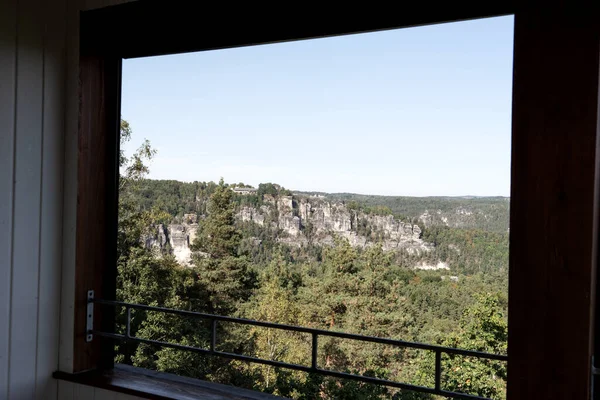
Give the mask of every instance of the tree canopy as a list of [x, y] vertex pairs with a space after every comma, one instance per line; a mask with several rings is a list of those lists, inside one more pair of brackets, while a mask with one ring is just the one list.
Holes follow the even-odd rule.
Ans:
[[[256, 194], [238, 196], [230, 189], [247, 185], [207, 182], [156, 181], [147, 179], [148, 161], [157, 153], [146, 140], [134, 155], [120, 157], [120, 177], [117, 298], [122, 301], [374, 336], [429, 343], [506, 355], [507, 327], [508, 204], [478, 199], [461, 199], [460, 205], [489, 210], [496, 206], [499, 210], [488, 223], [464, 212], [465, 224], [456, 217], [454, 224], [431, 223], [421, 235], [433, 248], [429, 253], [417, 254], [406, 251], [384, 251], [380, 245], [361, 248], [353, 247], [346, 238], [335, 236], [329, 246], [310, 242], [297, 246], [281, 240], [277, 227], [267, 220], [263, 226], [239, 220], [235, 215], [241, 206], [260, 207], [265, 198], [292, 195], [287, 189], [272, 183], [259, 184]], [[434, 399], [430, 395], [283, 369], [206, 356], [201, 354], [134, 343], [118, 343], [116, 361], [152, 369], [249, 388], [296, 399]], [[319, 340], [318, 367], [433, 387], [434, 359], [430, 352], [335, 338]], [[228, 323], [219, 323], [217, 349], [260, 358], [309, 365], [311, 339], [307, 334]], [[506, 370], [505, 363], [454, 356], [443, 356], [443, 388], [498, 399], [505, 398]], [[154, 312], [133, 311], [131, 330], [138, 337], [203, 348], [210, 346], [210, 323], [204, 320]], [[180, 220], [189, 212], [198, 216], [196, 238], [190, 246], [194, 253], [191, 266], [180, 265], [168, 250], [147, 247], [142, 238], [158, 225]], [[350, 209], [382, 215], [403, 215], [409, 220], [425, 210], [444, 202], [421, 204], [373, 196], [337, 195]], [[415, 261], [448, 262], [452, 270], [424, 271], [414, 269]], [[133, 130], [125, 120], [121, 123], [121, 141], [130, 140]], [[125, 332], [124, 309], [117, 316], [117, 331]]]

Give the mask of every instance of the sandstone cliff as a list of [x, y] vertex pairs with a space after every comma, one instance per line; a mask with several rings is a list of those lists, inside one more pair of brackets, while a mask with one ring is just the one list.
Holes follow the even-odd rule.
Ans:
[[391, 215], [374, 215], [349, 209], [343, 202], [331, 202], [322, 198], [312, 197], [303, 197], [281, 196], [277, 199], [269, 198], [261, 207], [253, 207], [249, 206], [241, 207], [237, 215], [241, 222], [252, 222], [264, 227], [268, 222], [273, 227], [279, 229], [282, 233], [277, 240], [291, 245], [300, 246], [309, 242], [316, 244], [327, 245], [332, 244], [334, 235], [346, 238], [352, 246], [363, 248], [379, 244], [386, 250], [399, 249], [405, 249], [410, 253], [428, 251], [431, 247], [421, 239], [421, 230], [418, 225], [403, 222], [396, 219]]
[[[276, 198], [266, 195], [260, 206], [240, 206], [236, 215], [239, 222], [256, 224], [263, 227], [269, 227], [276, 231], [278, 241], [292, 246], [301, 246], [310, 243], [320, 245], [332, 245], [335, 236], [346, 238], [353, 247], [363, 248], [380, 244], [385, 251], [403, 249], [412, 254], [430, 251], [431, 245], [422, 241], [420, 226], [396, 220], [392, 215], [373, 215], [350, 209], [342, 202], [332, 202], [319, 197], [304, 197], [282, 196]], [[190, 265], [192, 252], [190, 246], [195, 238], [198, 225], [196, 214], [185, 214], [181, 223], [157, 226], [154, 234], [145, 239], [146, 246], [170, 251], [182, 265]]]
[[172, 253], [180, 264], [185, 265], [190, 265], [192, 252], [190, 246], [195, 239], [198, 226], [196, 214], [185, 214], [182, 223], [178, 224], [160, 225], [156, 226], [155, 230], [152, 234], [145, 238], [146, 247], [168, 251]]

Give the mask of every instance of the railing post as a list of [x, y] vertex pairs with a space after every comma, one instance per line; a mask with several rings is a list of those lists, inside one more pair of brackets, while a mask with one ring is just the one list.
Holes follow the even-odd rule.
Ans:
[[441, 389], [441, 352], [439, 349], [435, 351], [435, 389], [438, 391], [442, 390]]
[[210, 351], [214, 353], [215, 351], [216, 346], [217, 324], [217, 320], [213, 318], [211, 320], [211, 338]]
[[131, 338], [131, 309], [130, 307], [126, 307], [126, 336], [127, 338]]
[[318, 348], [318, 335], [316, 332], [312, 332], [312, 354], [311, 363], [311, 367], [315, 372], [318, 368], [317, 366]]

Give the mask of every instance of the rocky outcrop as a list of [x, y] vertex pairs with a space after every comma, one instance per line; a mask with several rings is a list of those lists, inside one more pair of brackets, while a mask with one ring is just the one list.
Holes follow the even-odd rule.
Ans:
[[167, 237], [168, 233], [164, 225], [161, 224], [151, 228], [151, 233], [144, 237], [143, 240], [147, 248], [156, 248], [160, 249], [164, 247], [167, 242]]
[[198, 224], [194, 223], [191, 224], [183, 223], [181, 224], [174, 224], [168, 225], [169, 241], [172, 252], [175, 257], [180, 264], [190, 265], [192, 252], [190, 246], [193, 242], [196, 236]]
[[260, 208], [242, 207], [237, 215], [242, 222], [251, 222], [264, 226], [266, 220], [271, 221], [272, 226], [280, 230], [283, 234], [279, 237], [279, 241], [292, 245], [300, 246], [309, 242], [326, 245], [332, 244], [334, 235], [346, 238], [352, 246], [362, 248], [379, 244], [384, 250], [405, 249], [411, 253], [418, 253], [431, 250], [431, 246], [420, 239], [421, 231], [418, 226], [400, 221], [389, 215], [384, 216], [367, 214], [349, 209], [343, 202], [332, 202], [316, 197], [307, 197], [295, 198], [291, 196], [283, 196], [276, 198], [269, 196]]
[[146, 247], [169, 251], [173, 254], [179, 263], [183, 265], [191, 265], [191, 256], [192, 252], [190, 246], [195, 239], [198, 226], [196, 214], [185, 214], [181, 224], [158, 225], [152, 234], [145, 238]]
[[440, 261], [434, 264], [435, 263], [428, 263], [424, 261], [419, 263], [413, 268], [421, 270], [450, 270], [448, 263]]
[[[236, 213], [238, 221], [272, 227], [279, 232], [277, 241], [299, 247], [308, 243], [323, 245], [333, 245], [335, 236], [346, 238], [353, 247], [362, 248], [378, 245], [387, 251], [401, 249], [413, 254], [420, 254], [431, 250], [432, 246], [421, 239], [421, 230], [418, 225], [403, 222], [390, 215], [374, 215], [350, 209], [342, 202], [333, 202], [317, 197], [303, 197], [281, 196], [277, 198], [265, 195], [263, 199], [263, 204], [259, 207], [242, 206]], [[172, 253], [181, 265], [191, 265], [191, 245], [195, 239], [198, 226], [197, 214], [185, 214], [181, 223], [156, 226], [154, 232], [145, 239], [146, 246]], [[427, 265], [421, 269], [429, 269]]]

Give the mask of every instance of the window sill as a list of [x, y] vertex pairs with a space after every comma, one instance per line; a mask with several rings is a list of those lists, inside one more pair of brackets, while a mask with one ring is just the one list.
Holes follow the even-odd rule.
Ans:
[[112, 371], [103, 372], [95, 371], [73, 374], [58, 371], [53, 374], [54, 379], [62, 380], [131, 395], [146, 399], [169, 400], [190, 400], [194, 399], [221, 400], [274, 400], [283, 398], [259, 392], [180, 376], [167, 373], [153, 371], [126, 365], [116, 364]]

